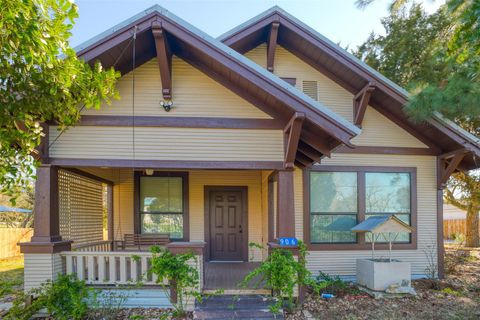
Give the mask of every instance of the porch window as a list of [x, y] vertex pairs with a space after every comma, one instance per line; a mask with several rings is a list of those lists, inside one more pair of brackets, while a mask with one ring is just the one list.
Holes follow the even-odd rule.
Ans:
[[169, 233], [171, 239], [184, 239], [184, 215], [185, 211], [184, 200], [185, 199], [184, 188], [185, 181], [183, 176], [139, 176], [139, 198], [140, 230], [141, 234]]
[[[387, 215], [395, 215], [407, 224], [412, 225], [412, 219], [414, 203], [412, 199], [415, 188], [413, 175], [415, 171], [409, 168], [371, 168], [367, 167], [347, 168], [336, 167], [331, 170], [327, 167], [314, 169], [309, 173], [310, 201], [309, 220], [310, 218], [309, 232], [311, 244], [344, 244], [361, 242], [367, 249], [372, 238], [367, 234], [364, 239], [357, 236], [349, 230], [358, 223], [372, 216]], [[395, 243], [412, 244], [411, 234], [398, 234]], [[376, 242], [385, 242], [380, 237]]]

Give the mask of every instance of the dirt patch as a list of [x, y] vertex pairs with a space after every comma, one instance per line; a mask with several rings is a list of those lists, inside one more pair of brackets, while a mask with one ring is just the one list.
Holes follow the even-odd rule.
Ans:
[[413, 285], [418, 295], [417, 297], [411, 297], [377, 300], [361, 295], [346, 295], [342, 297], [326, 300], [314, 295], [309, 295], [302, 307], [293, 314], [287, 315], [287, 319], [307, 319], [304, 310], [312, 314], [315, 319], [423, 319], [480, 319], [480, 252], [476, 250], [470, 250], [462, 248], [447, 248], [447, 254], [446, 259], [451, 259], [451, 263], [456, 266], [449, 271], [444, 280], [437, 280], [425, 279], [413, 281]]

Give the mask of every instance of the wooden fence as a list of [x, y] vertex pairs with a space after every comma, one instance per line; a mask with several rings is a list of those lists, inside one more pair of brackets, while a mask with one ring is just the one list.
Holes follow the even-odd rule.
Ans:
[[[453, 239], [453, 235], [456, 234], [461, 234], [465, 235], [466, 233], [466, 220], [464, 219], [455, 219], [453, 220], [444, 220], [443, 225], [444, 240], [445, 239], [449, 239], [449, 240]], [[480, 226], [479, 228], [479, 233], [480, 231]]]
[[29, 242], [33, 233], [33, 228], [0, 228], [0, 259], [4, 259], [21, 255], [19, 245], [18, 247], [17, 243], [22, 242]]

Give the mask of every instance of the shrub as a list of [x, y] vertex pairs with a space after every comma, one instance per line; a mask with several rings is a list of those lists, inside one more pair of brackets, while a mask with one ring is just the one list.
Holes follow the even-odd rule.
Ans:
[[[46, 308], [49, 313], [57, 320], [79, 320], [84, 318], [87, 314], [90, 301], [93, 295], [93, 291], [86, 286], [85, 282], [77, 279], [72, 275], [59, 275], [55, 281], [48, 281], [41, 285], [41, 287], [33, 290], [26, 294], [22, 293], [18, 295], [14, 301], [13, 306], [7, 315], [7, 319], [16, 319], [25, 320], [30, 319], [36, 313], [42, 309]], [[25, 306], [25, 301], [30, 295], [35, 297], [31, 304]]]
[[[162, 249], [157, 246], [150, 248], [153, 255], [151, 261], [151, 268], [148, 272], [155, 274], [158, 278], [157, 283], [163, 287], [174, 308], [174, 316], [180, 317], [185, 315], [185, 308], [191, 298], [196, 298], [201, 301], [201, 294], [199, 291], [199, 275], [197, 269], [189, 265], [187, 261], [192, 260], [196, 261], [197, 257], [193, 253], [173, 254], [170, 251]], [[170, 287], [176, 295], [176, 298], [171, 296]], [[164, 280], [168, 280], [168, 287], [164, 284]]]
[[315, 281], [310, 287], [313, 292], [319, 295], [323, 293], [330, 293], [336, 296], [343, 296], [347, 294], [358, 294], [362, 292], [355, 286], [348, 282], [341, 280], [340, 277], [336, 276], [333, 277], [327, 274], [320, 271], [318, 276], [315, 279]]
[[[290, 311], [294, 306], [294, 299], [293, 295], [295, 286], [299, 287], [306, 284], [310, 278], [310, 274], [305, 266], [306, 246], [301, 242], [299, 242], [299, 257], [297, 262], [291, 250], [277, 248], [273, 249], [267, 259], [260, 264], [261, 265], [249, 273], [239, 285], [246, 288], [254, 279], [258, 279], [254, 285], [256, 288], [264, 282], [267, 288], [272, 290], [273, 296], [277, 298], [276, 302], [270, 306], [270, 310], [274, 313], [279, 313], [282, 306], [286, 306]], [[254, 246], [260, 248], [264, 248], [260, 245], [251, 243], [250, 246]]]

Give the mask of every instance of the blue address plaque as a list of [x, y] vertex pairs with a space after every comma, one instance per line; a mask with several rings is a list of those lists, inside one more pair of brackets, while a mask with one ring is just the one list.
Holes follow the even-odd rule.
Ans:
[[279, 238], [279, 244], [282, 246], [297, 246], [298, 244], [298, 239], [296, 238]]

